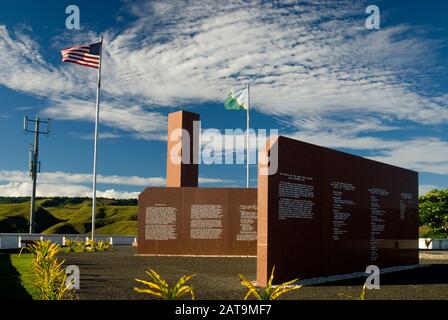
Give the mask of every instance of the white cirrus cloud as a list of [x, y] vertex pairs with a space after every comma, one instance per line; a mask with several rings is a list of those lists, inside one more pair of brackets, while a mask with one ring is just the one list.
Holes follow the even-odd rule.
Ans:
[[[379, 138], [374, 133], [410, 129], [403, 123], [410, 123], [424, 130], [432, 126], [443, 125], [448, 122], [448, 93], [427, 89], [433, 75], [447, 72], [445, 67], [438, 65], [438, 52], [447, 44], [428, 38], [425, 27], [408, 25], [383, 25], [379, 31], [367, 30], [364, 25], [366, 1], [290, 1], [286, 2], [193, 0], [187, 1], [126, 2], [127, 12], [135, 15], [122, 30], [110, 29], [103, 32], [105, 36], [102, 120], [107, 126], [129, 133], [136, 139], [164, 140], [166, 128], [165, 108], [190, 103], [223, 101], [228, 89], [251, 82], [253, 108], [260, 112], [280, 118], [285, 132], [295, 137], [329, 146], [373, 151], [371, 157], [417, 170], [447, 174], [448, 170], [445, 138], [439, 133], [422, 134], [399, 138]], [[60, 119], [94, 121], [95, 72], [68, 65], [55, 67], [43, 58], [41, 46], [27, 33], [10, 31], [5, 25], [0, 28], [0, 84], [9, 88], [49, 99], [49, 104], [42, 113]], [[88, 32], [83, 34], [85, 41], [95, 41], [98, 35]], [[67, 37], [56, 37], [60, 45], [72, 45]], [[324, 131], [318, 131], [308, 126], [317, 124]], [[318, 119], [311, 123], [306, 119]]]
[[[90, 185], [92, 181], [92, 175], [83, 173], [51, 172], [45, 172], [38, 175], [38, 188], [37, 195], [41, 197], [50, 196], [85, 197], [90, 197], [92, 190]], [[137, 198], [140, 192], [131, 192], [112, 189], [104, 189], [105, 184], [106, 186], [115, 185], [125, 187], [137, 187], [141, 189], [145, 187], [154, 186], [161, 186], [165, 185], [165, 178], [157, 177], [120, 176], [116, 175], [98, 175], [97, 179], [98, 185], [98, 196], [108, 198]], [[24, 171], [16, 171], [0, 170], [0, 196], [29, 196], [31, 193], [31, 183], [29, 173]], [[235, 181], [225, 179], [204, 177], [199, 177], [199, 183], [204, 184], [230, 184]]]
[[[135, 105], [122, 105], [112, 102], [103, 102], [101, 105], [100, 120], [101, 123], [110, 127], [116, 128], [124, 132], [130, 132], [135, 138], [150, 140], [164, 140], [166, 135], [161, 133], [167, 129], [167, 118], [159, 113], [145, 111], [142, 107]], [[79, 120], [94, 121], [95, 117], [95, 104], [91, 101], [76, 99], [55, 99], [53, 102], [54, 104], [44, 110], [43, 114], [48, 117], [66, 120]]]
[[[37, 197], [92, 197], [92, 190], [88, 187], [82, 185], [72, 184], [50, 184], [44, 183], [39, 185]], [[19, 197], [30, 196], [31, 188], [31, 182], [11, 182], [4, 185], [0, 185], [0, 196]], [[114, 189], [109, 189], [105, 190], [97, 190], [97, 196], [102, 198], [125, 199], [134, 199], [138, 198], [139, 192], [118, 191]]]
[[[408, 25], [384, 27], [378, 32], [372, 32], [364, 28], [364, 3], [348, 1], [327, 2], [311, 1], [306, 2], [292, 1], [281, 5], [259, 1], [251, 2], [231, 1], [223, 3], [212, 1], [155, 1], [150, 3], [140, 2], [127, 4], [136, 17], [125, 30], [106, 30], [104, 55], [103, 90], [106, 100], [114, 101], [114, 112], [119, 104], [131, 114], [145, 113], [143, 106], [155, 107], [172, 106], [180, 101], [221, 101], [230, 87], [249, 81], [253, 83], [253, 107], [264, 113], [297, 117], [335, 113], [379, 114], [424, 123], [439, 123], [448, 120], [447, 95], [429, 96], [417, 93], [411, 76], [417, 73], [421, 79], [441, 43], [421, 37], [422, 32]], [[94, 98], [95, 72], [79, 72], [79, 66], [51, 66], [43, 59], [39, 45], [28, 36], [21, 33], [12, 36], [3, 25], [0, 30], [1, 41], [0, 54], [10, 57], [0, 70], [1, 83], [14, 89], [56, 99], [56, 104], [65, 103], [67, 97]], [[68, 113], [68, 117], [86, 119], [84, 113], [61, 107], [59, 114], [49, 107], [58, 116]], [[121, 122], [111, 119], [110, 125], [119, 127]], [[85, 35], [93, 42], [97, 35], [89, 33]], [[135, 119], [124, 117], [131, 124]], [[105, 115], [106, 122], [113, 114]]]
[[[43, 110], [42, 114], [56, 119], [94, 121], [95, 112], [95, 90], [96, 86], [95, 73], [88, 69], [80, 71], [76, 65], [67, 65], [55, 67], [47, 62], [42, 55], [42, 51], [38, 44], [27, 35], [17, 32], [11, 35], [6, 26], [0, 25], [0, 58], [3, 62], [0, 66], [0, 84], [17, 91], [32, 94], [39, 97], [48, 99], [48, 106]], [[112, 98], [107, 96], [106, 92], [100, 114], [101, 122], [108, 126], [129, 132], [136, 138], [140, 139], [161, 140], [160, 132], [166, 129], [166, 116], [150, 110], [142, 104], [138, 104], [126, 98], [120, 97]]]
[[373, 133], [382, 133], [390, 131], [397, 130], [397, 128], [391, 125], [389, 119], [365, 118], [355, 118], [350, 121], [332, 120], [326, 117], [320, 117], [300, 120], [293, 124], [300, 130], [291, 134], [293, 138], [315, 144], [321, 145], [332, 148], [341, 148], [354, 150], [368, 152], [368, 158], [418, 171], [440, 174], [448, 174], [448, 142], [439, 137], [425, 136], [427, 137], [411, 137], [403, 139], [394, 139], [367, 135]]
[[411, 80], [406, 80], [406, 75], [421, 74], [440, 44], [417, 35], [416, 29], [403, 25], [382, 28], [380, 32], [370, 32], [364, 28], [363, 4], [350, 1], [326, 2], [293, 2], [281, 5], [257, 1], [248, 3], [239, 1], [222, 3], [214, 1], [165, 1], [130, 5], [138, 18], [131, 27], [118, 34], [109, 33], [107, 56], [112, 62], [108, 71], [114, 80], [108, 88], [113, 95], [131, 94], [136, 97], [144, 97], [157, 105], [169, 105], [179, 100], [196, 101], [220, 101], [228, 88], [249, 81], [253, 84], [253, 107], [264, 113], [297, 117], [334, 113], [381, 114], [423, 123], [438, 123], [448, 120], [448, 98], [443, 95], [432, 97], [417, 93]]
[[[165, 184], [165, 179], [161, 177], [145, 178], [136, 176], [98, 175], [97, 180], [99, 184], [110, 184], [126, 186], [159, 186]], [[38, 175], [38, 179], [39, 183], [48, 184], [60, 184], [64, 183], [69, 184], [89, 184], [92, 180], [92, 175], [83, 173], [68, 173], [59, 171], [57, 172], [43, 172]], [[0, 181], [17, 182], [25, 182], [30, 179], [28, 171], [16, 171], [0, 170]]]

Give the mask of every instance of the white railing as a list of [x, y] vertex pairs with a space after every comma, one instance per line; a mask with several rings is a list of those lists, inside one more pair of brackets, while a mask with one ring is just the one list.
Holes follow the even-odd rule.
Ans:
[[[21, 248], [24, 242], [36, 240], [50, 240], [53, 242], [63, 245], [65, 244], [65, 240], [89, 240], [89, 235], [73, 234], [55, 234], [51, 235], [35, 234], [29, 234], [21, 233], [23, 234], [11, 233], [0, 233], [0, 249], [16, 249]], [[97, 235], [96, 240], [108, 241], [113, 245], [135, 245], [137, 242], [137, 236], [113, 235]], [[448, 250], [448, 239], [441, 239], [419, 238], [419, 249], [430, 250]]]
[[[45, 240], [50, 240], [55, 243], [63, 245], [65, 244], [65, 240], [81, 240], [85, 241], [90, 239], [88, 235], [74, 234], [55, 234], [51, 235], [37, 234], [32, 234], [4, 233], [0, 233], [0, 249], [18, 249], [22, 247], [24, 243], [28, 241]], [[137, 242], [136, 236], [112, 235], [97, 235], [95, 240], [109, 241], [113, 245], [132, 245]]]
[[419, 249], [434, 250], [448, 250], [448, 239], [438, 239], [424, 238], [420, 238], [419, 241]]

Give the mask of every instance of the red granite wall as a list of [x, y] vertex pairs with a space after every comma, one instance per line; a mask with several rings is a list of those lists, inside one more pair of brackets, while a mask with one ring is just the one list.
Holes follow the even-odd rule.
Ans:
[[277, 172], [272, 175], [258, 175], [258, 232], [257, 255], [257, 283], [264, 286], [274, 264], [276, 268], [276, 280], [280, 282], [298, 277], [305, 278], [363, 271], [369, 265], [377, 265], [383, 267], [418, 263], [418, 174], [412, 171], [374, 161], [326, 148], [279, 136], [272, 145], [278, 155]]

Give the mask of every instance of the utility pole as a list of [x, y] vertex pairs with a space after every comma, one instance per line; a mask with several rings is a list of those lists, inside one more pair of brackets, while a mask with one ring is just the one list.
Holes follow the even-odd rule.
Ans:
[[[39, 146], [39, 135], [43, 134], [47, 136], [50, 132], [50, 119], [45, 120], [47, 121], [42, 120], [37, 117], [33, 120], [30, 120], [27, 115], [24, 119], [24, 131], [28, 133], [34, 133], [34, 144], [30, 150], [30, 155], [29, 166], [30, 176], [32, 180], [32, 190], [30, 211], [29, 232], [30, 234], [34, 233], [35, 215], [35, 205], [36, 191], [37, 173], [40, 172], [40, 161], [38, 160]], [[34, 129], [30, 129], [29, 126], [30, 123], [34, 123]], [[46, 126], [45, 130], [41, 130], [41, 124], [47, 125]]]

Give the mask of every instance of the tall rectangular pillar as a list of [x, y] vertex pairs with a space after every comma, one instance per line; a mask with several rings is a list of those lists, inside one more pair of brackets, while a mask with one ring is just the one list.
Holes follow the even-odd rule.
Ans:
[[168, 132], [167, 155], [167, 166], [166, 187], [198, 187], [198, 162], [197, 162], [199, 151], [199, 131], [199, 122], [195, 129], [194, 122], [200, 120], [199, 114], [194, 113], [181, 110], [168, 114]]

